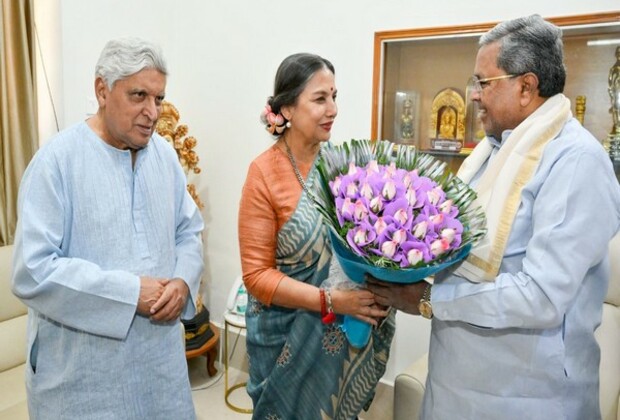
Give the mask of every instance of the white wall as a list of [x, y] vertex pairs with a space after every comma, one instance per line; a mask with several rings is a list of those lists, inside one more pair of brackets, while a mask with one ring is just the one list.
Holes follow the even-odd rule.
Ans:
[[[60, 0], [62, 62], [64, 84], [62, 88], [64, 127], [84, 119], [89, 98], [93, 97], [93, 71], [99, 52], [109, 38], [132, 35], [148, 38], [161, 44], [168, 59], [170, 74], [166, 96], [181, 111], [181, 122], [189, 125], [190, 133], [198, 139], [197, 150], [201, 159], [202, 174], [196, 179], [201, 197], [206, 204], [204, 215], [207, 226], [205, 245], [207, 300], [212, 319], [221, 321], [229, 288], [240, 270], [237, 236], [237, 208], [242, 184], [250, 161], [273, 142], [258, 122], [259, 114], [272, 90], [273, 77], [280, 61], [289, 54], [302, 51], [314, 52], [329, 58], [336, 66], [339, 114], [331, 139], [337, 143], [352, 138], [367, 138], [370, 134], [373, 37], [375, 31], [421, 27], [444, 26], [497, 21], [533, 13], [548, 17], [611, 11], [618, 8], [617, 0], [571, 0], [502, 2], [446, 0], [442, 2], [411, 0], [331, 0], [266, 2], [231, 0], [87, 0]], [[385, 380], [389, 380], [427, 350], [429, 325], [425, 319], [399, 314], [398, 330]], [[38, 26], [53, 25], [54, 14], [39, 18]]]
[[62, 55], [61, 37], [60, 0], [36, 0], [34, 9], [36, 26], [36, 65], [37, 102], [38, 122], [39, 128], [38, 132], [40, 141], [45, 141], [51, 134], [56, 132], [58, 128], [63, 126], [64, 120], [63, 93], [63, 83], [62, 64], [56, 59]]

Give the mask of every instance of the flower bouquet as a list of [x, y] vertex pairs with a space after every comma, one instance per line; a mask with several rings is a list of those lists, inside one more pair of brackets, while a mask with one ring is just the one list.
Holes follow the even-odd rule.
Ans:
[[486, 233], [484, 212], [473, 204], [477, 194], [458, 178], [446, 170], [446, 164], [427, 154], [421, 153], [411, 146], [394, 144], [388, 141], [352, 140], [339, 146], [329, 144], [323, 148], [318, 165], [319, 182], [315, 184], [315, 203], [329, 229], [334, 252], [347, 276], [356, 283], [363, 283], [367, 273], [378, 279], [391, 282], [408, 283], [419, 281], [465, 258], [473, 245]]

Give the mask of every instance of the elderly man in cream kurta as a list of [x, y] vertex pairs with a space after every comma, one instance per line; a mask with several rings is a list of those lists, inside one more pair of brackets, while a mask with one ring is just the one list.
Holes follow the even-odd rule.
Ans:
[[187, 192], [185, 175], [171, 146], [154, 132], [165, 91], [166, 77], [165, 63], [156, 47], [139, 39], [121, 39], [107, 43], [97, 64], [95, 86], [99, 109], [95, 116], [61, 132], [38, 151], [25, 174], [20, 188], [19, 217], [15, 246], [13, 292], [29, 307], [27, 383], [30, 416], [34, 419], [195, 419], [179, 322], [194, 315], [194, 301], [203, 267], [201, 235], [203, 222], [195, 203]]

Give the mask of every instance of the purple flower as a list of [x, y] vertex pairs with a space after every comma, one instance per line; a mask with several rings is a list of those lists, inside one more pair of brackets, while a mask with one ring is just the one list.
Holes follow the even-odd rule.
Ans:
[[354, 162], [350, 162], [349, 165], [349, 170], [348, 174], [349, 176], [353, 176], [357, 173], [359, 169], [358, 168], [355, 164]]
[[372, 212], [376, 214], [380, 213], [383, 208], [384, 202], [382, 197], [380, 196], [374, 196], [370, 201], [370, 208]]
[[431, 252], [435, 257], [439, 256], [444, 253], [450, 248], [449, 244], [447, 240], [442, 238], [443, 239], [438, 239], [432, 242], [431, 247]]
[[416, 238], [421, 239], [425, 237], [428, 229], [428, 221], [426, 220], [421, 220], [421, 221], [415, 224], [413, 228], [413, 234]]
[[361, 187], [360, 190], [360, 195], [368, 200], [370, 200], [374, 197], [374, 192], [372, 187], [368, 182], [364, 182]]
[[418, 264], [423, 261], [428, 261], [430, 258], [427, 245], [422, 242], [416, 241], [410, 241], [402, 244], [402, 248], [404, 252], [405, 259], [401, 261], [401, 267], [414, 266]]
[[388, 215], [393, 217], [396, 222], [401, 226], [405, 227], [410, 228], [412, 223], [412, 215], [413, 209], [408, 205], [408, 201], [404, 198], [400, 198], [386, 205], [384, 209], [383, 214]]
[[363, 256], [367, 255], [363, 248], [374, 241], [376, 237], [376, 234], [372, 226], [367, 223], [362, 224], [348, 231], [346, 238], [348, 243], [354, 251]]
[[454, 229], [450, 228], [446, 228], [441, 231], [440, 236], [448, 242], [448, 244], [451, 244], [454, 240], [456, 236], [456, 232]]
[[341, 195], [340, 188], [342, 180], [341, 176], [336, 176], [334, 180], [329, 182], [329, 183], [333, 197], [338, 197]]
[[382, 196], [387, 200], [391, 201], [396, 195], [396, 186], [394, 181], [390, 179], [388, 179], [384, 185], [382, 189]]
[[401, 229], [396, 230], [392, 236], [393, 239], [399, 246], [408, 239], [407, 231], [406, 230], [401, 228]]
[[354, 217], [354, 220], [361, 221], [366, 221], [368, 216], [369, 211], [367, 207], [364, 202], [360, 199], [359, 199], [355, 202], [354, 207], [353, 213]]
[[429, 217], [429, 221], [431, 225], [432, 225], [434, 229], [436, 225], [440, 227], [443, 226], [445, 216], [443, 213], [439, 213], [433, 215]]
[[337, 217], [340, 224], [342, 227], [346, 221], [352, 221], [353, 219], [354, 205], [349, 197], [345, 198], [337, 197], [335, 201], [336, 205], [337, 213]]
[[337, 176], [328, 184], [335, 199], [336, 215], [340, 228], [345, 228], [346, 241], [354, 252], [363, 257], [373, 259], [386, 259], [403, 268], [417, 267], [430, 263], [435, 259], [459, 247], [462, 239], [463, 227], [457, 217], [459, 210], [436, 182], [427, 177], [420, 176], [416, 170], [409, 171], [396, 167], [394, 163], [382, 166], [373, 160], [364, 167], [358, 167], [351, 163], [346, 174]]
[[451, 216], [452, 217], [456, 217], [458, 214], [458, 208], [453, 204], [453, 200], [446, 200], [438, 206], [439, 210], [443, 213]]
[[352, 198], [356, 198], [358, 195], [359, 191], [358, 187], [355, 182], [349, 182], [346, 186], [346, 196]]
[[418, 199], [416, 191], [412, 188], [407, 188], [405, 195], [410, 206], [414, 207], [418, 201]]
[[383, 217], [378, 217], [373, 226], [373, 227], [378, 235], [380, 235], [387, 229], [388, 225], [386, 221], [385, 221]]
[[378, 164], [376, 160], [373, 160], [369, 162], [366, 168], [366, 170], [369, 176], [372, 172], [373, 173], [377, 174], [380, 173], [380, 169]]
[[398, 249], [398, 243], [397, 245], [396, 241], [391, 240], [393, 241], [385, 241], [381, 246], [381, 251], [383, 255], [384, 256], [388, 258], [392, 259], [396, 253], [397, 247]]

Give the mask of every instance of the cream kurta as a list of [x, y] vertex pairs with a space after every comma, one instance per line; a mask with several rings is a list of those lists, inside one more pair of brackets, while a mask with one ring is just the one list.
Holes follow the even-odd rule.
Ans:
[[37, 153], [22, 180], [19, 203], [20, 214], [16, 238], [13, 285], [15, 293], [29, 308], [27, 383], [30, 415], [32, 419], [193, 419], [194, 415], [179, 320], [161, 325], [136, 314], [141, 275], [168, 278], [179, 277], [187, 282], [191, 295], [182, 317], [191, 319], [203, 265], [201, 233], [203, 224], [199, 211], [186, 190], [185, 177], [173, 149], [159, 135], [154, 135], [147, 147], [139, 152], [133, 170], [130, 152], [108, 146], [83, 122], [60, 133]]

